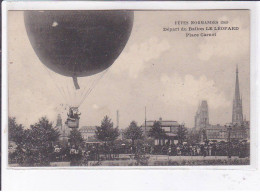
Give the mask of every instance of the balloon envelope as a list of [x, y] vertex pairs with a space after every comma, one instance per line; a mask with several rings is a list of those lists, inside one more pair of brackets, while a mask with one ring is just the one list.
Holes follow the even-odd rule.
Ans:
[[55, 72], [65, 76], [78, 77], [89, 76], [100, 72], [106, 69], [113, 64], [124, 48], [129, 38], [133, 24], [133, 17], [134, 15], [132, 11], [126, 11], [122, 10], [118, 11], [103, 11], [24, 11], [24, 17], [25, 25], [28, 36], [32, 46], [35, 52], [43, 64]]

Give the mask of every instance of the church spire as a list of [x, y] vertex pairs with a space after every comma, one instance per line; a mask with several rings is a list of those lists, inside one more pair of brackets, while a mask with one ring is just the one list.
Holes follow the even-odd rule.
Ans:
[[241, 124], [243, 121], [242, 103], [242, 97], [240, 98], [239, 82], [239, 78], [238, 73], [239, 75], [238, 69], [238, 65], [236, 68], [236, 77], [235, 88], [235, 92], [233, 104], [232, 122], [234, 124]]
[[240, 100], [240, 94], [239, 85], [239, 81], [238, 72], [239, 74], [238, 69], [238, 65], [236, 68], [236, 78], [235, 93], [235, 100]]

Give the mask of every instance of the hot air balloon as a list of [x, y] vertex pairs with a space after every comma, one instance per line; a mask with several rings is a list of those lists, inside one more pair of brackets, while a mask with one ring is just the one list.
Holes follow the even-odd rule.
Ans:
[[[124, 48], [130, 36], [132, 30], [134, 15], [133, 11], [119, 10], [105, 10], [95, 11], [90, 10], [86, 11], [24, 11], [24, 20], [27, 33], [31, 44], [35, 52], [39, 59], [47, 68], [56, 73], [65, 76], [72, 77], [73, 82], [76, 90], [80, 89], [77, 78], [91, 76], [103, 72], [111, 66], [118, 57]], [[92, 91], [92, 88], [88, 88], [88, 91]], [[83, 95], [83, 101], [86, 96], [87, 95]], [[77, 108], [79, 105], [73, 107]]]

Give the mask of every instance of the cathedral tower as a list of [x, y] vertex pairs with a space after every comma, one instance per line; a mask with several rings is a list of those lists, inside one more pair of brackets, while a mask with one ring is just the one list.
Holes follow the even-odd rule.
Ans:
[[209, 120], [208, 105], [206, 100], [203, 100], [200, 104], [198, 108], [197, 112], [195, 116], [195, 129], [197, 130], [201, 130], [206, 128], [209, 124]]
[[238, 66], [236, 69], [236, 76], [235, 91], [233, 103], [232, 121], [232, 124], [242, 124], [243, 120], [242, 102], [242, 98], [240, 96], [239, 83], [238, 70]]
[[60, 114], [58, 114], [57, 118], [56, 127], [62, 127], [62, 119]]

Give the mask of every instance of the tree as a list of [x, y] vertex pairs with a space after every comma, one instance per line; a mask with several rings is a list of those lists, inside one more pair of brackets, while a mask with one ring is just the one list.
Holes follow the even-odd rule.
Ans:
[[27, 166], [36, 166], [34, 165], [46, 166], [50, 164], [51, 155], [54, 150], [53, 144], [58, 140], [59, 136], [59, 132], [53, 128], [52, 123], [45, 117], [40, 118], [38, 122], [33, 125], [31, 125], [29, 129], [25, 129], [22, 125], [17, 124], [15, 118], [9, 117], [9, 140], [14, 141], [17, 145], [16, 149], [12, 156], [20, 165]]
[[[69, 159], [71, 163], [69, 163], [73, 166], [76, 165], [80, 165], [82, 161], [81, 162], [82, 156], [82, 151], [81, 149], [83, 145], [84, 140], [79, 130], [74, 128], [74, 129], [71, 130], [68, 138], [71, 146], [69, 150]], [[76, 152], [71, 152], [70, 151], [72, 151], [71, 148], [74, 149], [75, 149]]]
[[25, 142], [25, 136], [26, 132], [21, 124], [18, 124], [15, 117], [9, 117], [8, 120], [8, 133], [9, 145], [13, 148], [9, 150], [8, 157], [9, 163], [15, 162], [15, 163], [19, 162], [20, 163], [25, 160], [24, 159], [25, 155], [23, 154], [22, 149]]
[[[104, 146], [106, 154], [107, 153], [109, 153], [108, 157], [111, 158], [111, 154], [113, 146], [114, 141], [115, 141], [120, 134], [119, 133], [118, 129], [113, 127], [113, 122], [111, 122], [111, 118], [110, 120], [108, 116], [105, 116], [101, 123], [101, 126], [99, 127], [97, 127], [96, 134], [96, 138], [99, 140], [104, 142], [105, 144]], [[111, 145], [110, 149], [108, 149], [109, 147], [107, 146], [108, 142]], [[107, 155], [106, 156], [107, 158]]]
[[152, 127], [149, 132], [149, 136], [159, 140], [159, 145], [161, 145], [161, 140], [167, 138], [167, 135], [163, 129], [162, 130], [161, 123], [159, 121], [155, 121]]
[[142, 139], [143, 135], [143, 130], [142, 132], [141, 127], [138, 127], [136, 122], [134, 121], [132, 121], [126, 131], [125, 134], [126, 139], [131, 139], [132, 143], [132, 147], [134, 147], [134, 144], [135, 140]]
[[39, 148], [45, 145], [49, 146], [54, 144], [55, 141], [56, 143], [60, 135], [58, 131], [55, 129], [54, 128], [52, 124], [46, 117], [41, 117], [38, 122], [33, 125], [30, 126], [31, 130], [31, 136], [33, 143], [35, 143]]
[[72, 129], [70, 132], [69, 139], [70, 144], [75, 146], [78, 147], [82, 145], [84, 141], [84, 140], [80, 132], [76, 129]]
[[26, 157], [24, 158], [23, 165], [27, 165], [32, 166], [36, 165], [45, 166], [49, 165], [51, 157], [52, 153], [53, 155], [54, 148], [53, 146], [55, 142], [57, 142], [60, 135], [58, 131], [54, 129], [51, 122], [45, 117], [41, 117], [38, 122], [33, 125], [30, 126], [30, 129], [26, 130], [25, 131], [24, 139], [25, 143], [22, 150]]
[[194, 145], [200, 142], [201, 138], [200, 132], [195, 130], [193, 131], [187, 132], [187, 138], [186, 136], [188, 144], [193, 145]]
[[119, 133], [118, 129], [113, 127], [113, 122], [111, 122], [111, 118], [110, 120], [108, 116], [105, 116], [101, 123], [101, 125], [99, 128], [98, 126], [96, 132], [96, 137], [97, 139], [106, 143], [115, 141], [120, 134]]
[[15, 117], [9, 117], [8, 120], [8, 135], [9, 141], [11, 141], [15, 142], [17, 146], [20, 146], [22, 144], [24, 132], [24, 128], [21, 124], [17, 124], [16, 119]]
[[187, 129], [183, 126], [185, 125], [179, 125], [177, 130], [178, 142], [182, 144], [186, 139], [187, 135]]

